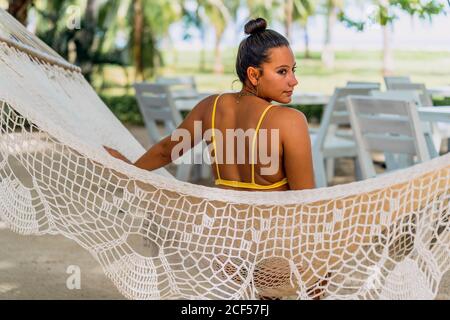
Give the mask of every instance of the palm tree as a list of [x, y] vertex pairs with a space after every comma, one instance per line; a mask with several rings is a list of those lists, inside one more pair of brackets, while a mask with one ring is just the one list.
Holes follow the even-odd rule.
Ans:
[[282, 2], [275, 0], [247, 0], [247, 6], [249, 10], [249, 16], [252, 18], [263, 17], [270, 25], [275, 16], [274, 13]]
[[[390, 75], [393, 71], [393, 54], [391, 46], [391, 29], [397, 17], [394, 12], [395, 9], [406, 12], [412, 16], [418, 16], [422, 19], [428, 18], [431, 22], [433, 16], [441, 13], [444, 9], [444, 5], [435, 0], [429, 0], [425, 1], [419, 0], [373, 0], [372, 2], [375, 6], [375, 10], [373, 14], [368, 16], [368, 21], [361, 21], [357, 22], [349, 18], [341, 11], [339, 17], [340, 21], [345, 23], [349, 27], [353, 27], [360, 31], [364, 29], [367, 23], [374, 23], [380, 25], [383, 33], [383, 75]], [[363, 0], [359, 0], [360, 4], [363, 4]]]
[[193, 20], [200, 33], [200, 36], [202, 44], [201, 51], [200, 50], [199, 70], [202, 72], [206, 70], [206, 28], [205, 24], [206, 19], [202, 14], [202, 8], [199, 4], [197, 6]]
[[[180, 17], [181, 13], [180, 1], [162, 0], [152, 0], [152, 6], [146, 5], [147, 1], [119, 0], [34, 0], [36, 10], [38, 14], [37, 35], [63, 56], [81, 67], [84, 75], [89, 81], [94, 70], [101, 71], [104, 64], [115, 64], [123, 67], [133, 61], [136, 71], [136, 78], [141, 80], [154, 73], [155, 69], [162, 63], [162, 57], [157, 47], [160, 39], [168, 35], [169, 26]], [[70, 5], [75, 5], [82, 9], [81, 28], [73, 29], [67, 27], [67, 10]], [[121, 42], [117, 43], [119, 35]]]
[[287, 0], [285, 1], [284, 10], [284, 17], [285, 35], [289, 42], [292, 42], [292, 29], [294, 10], [294, 0]]
[[144, 64], [142, 51], [144, 46], [143, 42], [144, 22], [143, 4], [143, 0], [135, 0], [133, 7], [133, 45], [132, 47], [136, 73], [135, 74], [135, 80], [144, 80]]
[[227, 25], [231, 20], [231, 14], [229, 9], [222, 0], [198, 0], [198, 4], [203, 10], [205, 15], [208, 19], [208, 22], [213, 25], [215, 33], [214, 54], [215, 59], [214, 66], [214, 72], [219, 74], [224, 72], [224, 68], [222, 60], [222, 52], [220, 46]]
[[287, 0], [281, 3], [284, 4], [284, 8], [283, 12], [282, 19], [284, 23], [286, 37], [291, 43], [293, 38], [292, 31], [293, 22], [298, 21], [304, 30], [305, 32], [304, 40], [305, 44], [305, 57], [308, 58], [310, 57], [309, 50], [309, 39], [307, 25], [309, 17], [314, 14], [314, 6], [312, 0]]
[[382, 72], [384, 76], [388, 76], [388, 75], [392, 74], [394, 67], [394, 62], [392, 49], [391, 44], [391, 24], [389, 23], [390, 17], [390, 10], [389, 5], [390, 5], [388, 0], [379, 0], [378, 16], [378, 20], [382, 28], [383, 36], [383, 68]]
[[428, 0], [427, 2], [416, 0], [376, 0], [376, 4], [378, 5], [378, 11], [374, 20], [381, 25], [383, 33], [383, 75], [389, 75], [393, 73], [394, 67], [394, 62], [393, 53], [391, 45], [391, 29], [397, 16], [392, 13], [392, 9], [398, 8], [408, 13], [412, 16], [416, 15], [423, 19], [427, 18], [431, 21], [433, 15], [439, 14], [443, 11], [444, 5], [434, 0]]
[[[104, 64], [114, 64], [123, 66], [125, 63], [122, 52], [114, 46], [114, 41], [117, 31], [117, 9], [123, 1], [117, 0], [111, 0], [107, 1], [97, 0], [36, 0], [34, 8], [38, 14], [38, 21], [36, 29], [37, 35], [60, 54], [71, 62], [81, 67], [83, 74], [89, 82], [96, 67], [101, 69]], [[80, 23], [80, 28], [67, 28], [67, 10], [71, 5], [75, 5], [83, 10]]]
[[158, 41], [164, 37], [167, 37], [169, 28], [172, 23], [180, 19], [182, 12], [180, 1], [162, 0], [156, 0], [152, 1], [152, 6], [146, 5], [144, 1], [140, 0], [133, 2], [128, 0], [130, 4], [129, 17], [130, 47], [136, 70], [136, 78], [141, 80], [149, 76], [154, 75], [155, 71], [163, 62], [162, 56], [158, 48]]
[[325, 67], [329, 69], [334, 68], [334, 64], [335, 58], [333, 42], [333, 30], [337, 21], [338, 12], [342, 10], [344, 5], [344, 0], [325, 0], [326, 18], [326, 27], [325, 40], [324, 47], [322, 53], [322, 61]]
[[313, 15], [315, 11], [314, 2], [310, 0], [293, 0], [293, 21], [298, 21], [304, 30], [305, 57], [306, 58], [310, 58], [309, 45], [308, 23], [309, 17]]
[[154, 50], [158, 57], [155, 61], [155, 68], [164, 63], [162, 57], [157, 49], [157, 43], [164, 38], [171, 41], [171, 37], [169, 31], [170, 27], [173, 23], [182, 19], [183, 15], [183, 9], [182, 5], [184, 1], [178, 0], [159, 0], [157, 8], [150, 6], [146, 6], [144, 12], [145, 12], [145, 16], [149, 24], [151, 32], [152, 32], [155, 40], [155, 46]]

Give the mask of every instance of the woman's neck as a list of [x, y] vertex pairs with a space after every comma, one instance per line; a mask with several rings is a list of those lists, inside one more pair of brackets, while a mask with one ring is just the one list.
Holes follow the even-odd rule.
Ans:
[[256, 90], [256, 89], [249, 87], [251, 86], [245, 85], [244, 85], [241, 90], [238, 94], [239, 97], [246, 96], [254, 96], [258, 98], [262, 99], [270, 103], [272, 102], [272, 99], [261, 96], [260, 96]]

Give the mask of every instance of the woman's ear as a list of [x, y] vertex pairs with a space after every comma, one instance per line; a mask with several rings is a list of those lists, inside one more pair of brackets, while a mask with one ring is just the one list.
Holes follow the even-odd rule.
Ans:
[[259, 68], [252, 67], [248, 67], [247, 72], [247, 77], [251, 83], [252, 85], [256, 87], [258, 84], [258, 83], [260, 76], [260, 72]]

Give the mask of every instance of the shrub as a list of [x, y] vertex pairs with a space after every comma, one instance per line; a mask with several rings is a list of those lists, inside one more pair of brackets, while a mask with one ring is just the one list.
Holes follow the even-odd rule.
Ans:
[[101, 96], [102, 99], [109, 108], [120, 121], [124, 123], [136, 125], [144, 125], [144, 121], [138, 107], [137, 102], [134, 96], [128, 95], [122, 96]]

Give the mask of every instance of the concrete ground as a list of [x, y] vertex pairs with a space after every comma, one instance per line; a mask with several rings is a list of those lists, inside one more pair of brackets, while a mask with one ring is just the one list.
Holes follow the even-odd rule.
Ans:
[[[23, 236], [12, 232], [6, 229], [4, 224], [0, 222], [0, 299], [83, 299], [124, 299], [109, 279], [104, 274], [101, 267], [88, 252], [73, 241], [62, 236]], [[344, 183], [352, 180], [353, 167], [351, 161], [343, 160], [338, 162], [335, 183]], [[450, 272], [447, 272], [441, 282], [437, 299], [450, 300]], [[130, 128], [131, 131], [144, 146], [148, 146], [149, 142], [144, 129], [140, 128]], [[80, 279], [79, 288], [74, 288], [73, 274], [79, 271]], [[205, 180], [202, 184], [209, 184]]]

